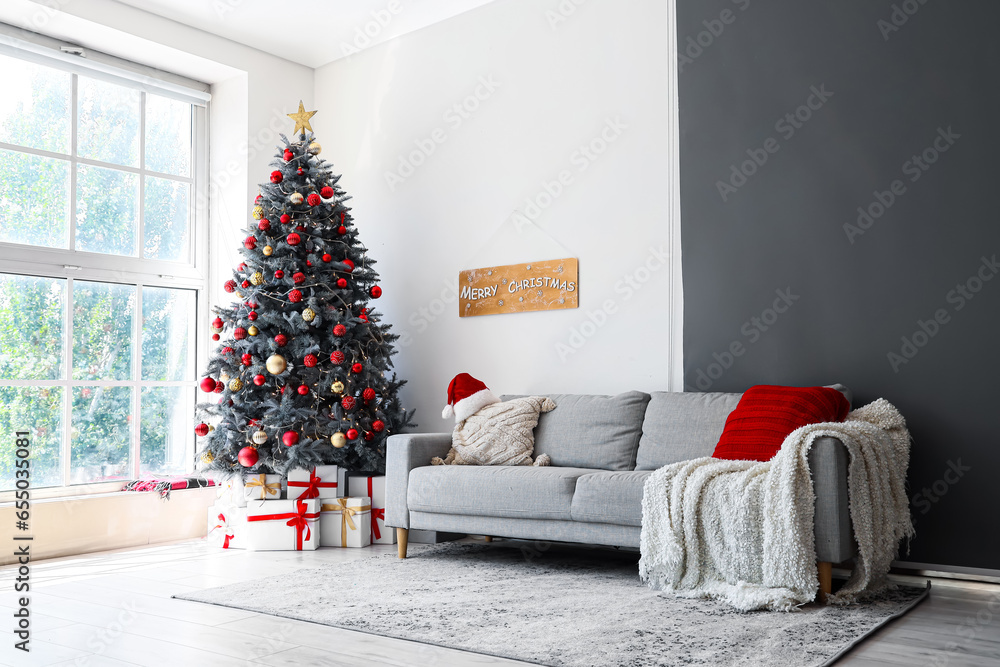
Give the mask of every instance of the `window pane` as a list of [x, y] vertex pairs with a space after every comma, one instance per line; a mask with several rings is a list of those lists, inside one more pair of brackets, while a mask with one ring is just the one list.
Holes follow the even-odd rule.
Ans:
[[73, 289], [73, 380], [131, 380], [132, 346], [132, 325], [135, 308], [136, 286], [91, 282], [75, 281]]
[[0, 241], [56, 248], [68, 248], [69, 238], [69, 161], [31, 155], [14, 151], [0, 150]]
[[135, 167], [139, 166], [138, 158], [140, 115], [140, 91], [110, 83], [79, 76], [78, 83], [78, 118], [77, 153], [81, 157]]
[[141, 400], [140, 473], [182, 474], [190, 471], [193, 467], [194, 445], [193, 419], [195, 402], [194, 387], [151, 387], [142, 389]]
[[11, 387], [0, 387], [0, 439], [0, 491], [13, 489], [15, 481], [15, 431], [28, 431], [30, 442], [30, 467], [32, 488], [62, 485], [60, 444], [62, 435], [62, 387]]
[[83, 165], [79, 165], [77, 184], [77, 216], [76, 249], [91, 252], [122, 255], [134, 255], [136, 251], [136, 242], [138, 186], [138, 177], [134, 174], [111, 169]]
[[53, 380], [62, 379], [63, 317], [65, 298], [65, 280], [0, 274], [0, 379], [11, 380]]
[[188, 184], [161, 178], [145, 177], [144, 255], [147, 258], [174, 261], [188, 261], [188, 197], [190, 188]]
[[164, 173], [186, 176], [190, 175], [191, 147], [192, 109], [191, 104], [151, 94], [146, 95], [146, 125], [145, 167], [149, 170]]
[[131, 387], [73, 387], [72, 392], [71, 485], [131, 477], [129, 465], [129, 449], [132, 417]]
[[194, 353], [196, 306], [196, 293], [192, 290], [144, 287], [143, 292], [142, 348], [142, 379], [157, 381], [190, 381], [194, 379]]
[[70, 134], [71, 74], [66, 72], [18, 59], [0, 55], [0, 90], [4, 91], [0, 98], [0, 141], [65, 154], [70, 153]]

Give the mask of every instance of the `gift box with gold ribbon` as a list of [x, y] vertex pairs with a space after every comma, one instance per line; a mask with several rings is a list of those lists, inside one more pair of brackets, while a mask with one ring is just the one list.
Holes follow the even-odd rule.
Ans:
[[379, 475], [369, 475], [365, 473], [350, 473], [347, 492], [351, 496], [368, 496], [371, 500], [372, 509], [370, 519], [372, 544], [396, 544], [396, 534], [395, 529], [386, 527], [384, 523], [386, 503], [386, 477]]
[[370, 545], [370, 522], [371, 506], [369, 497], [344, 497], [323, 500], [320, 509], [320, 545], [335, 547], [366, 547]]
[[291, 499], [302, 498], [306, 499], [315, 498], [325, 499], [346, 496], [345, 479], [345, 470], [337, 465], [321, 465], [311, 469], [296, 468], [288, 471], [287, 482], [287, 497]]
[[320, 500], [316, 499], [306, 500], [250, 500], [247, 505], [247, 549], [255, 551], [272, 550], [314, 550], [318, 547], [320, 534], [319, 517]]
[[274, 474], [252, 474], [247, 475], [243, 483], [244, 497], [247, 501], [254, 500], [277, 500], [281, 499], [281, 476]]

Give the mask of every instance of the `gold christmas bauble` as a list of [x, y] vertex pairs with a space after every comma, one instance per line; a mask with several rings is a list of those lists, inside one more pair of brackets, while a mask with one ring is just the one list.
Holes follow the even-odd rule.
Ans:
[[271, 256], [273, 252], [273, 248], [272, 247], [268, 245], [263, 247], [262, 251], [265, 256]]
[[253, 285], [258, 286], [264, 282], [264, 278], [262, 272], [259, 271], [252, 274], [250, 281]]
[[229, 383], [229, 387], [230, 391], [235, 392], [242, 390], [243, 385], [242, 381], [238, 378], [233, 378]]
[[268, 437], [266, 432], [262, 430], [259, 430], [253, 434], [251, 438], [252, 442], [258, 445], [264, 444], [267, 440]]
[[254, 336], [258, 335], [259, 331], [259, 329], [255, 326], [250, 326], [247, 331], [247, 332], [250, 336]]
[[346, 444], [346, 437], [344, 433], [340, 432], [337, 432], [330, 436], [331, 444], [336, 448], [343, 448]]
[[211, 451], [206, 451], [201, 457], [201, 461], [206, 464], [211, 464], [214, 460], [214, 456]]
[[322, 147], [320, 143], [314, 141], [309, 144], [308, 148], [308, 152], [313, 155], [317, 155], [321, 153]]
[[343, 392], [346, 386], [340, 381], [335, 381], [331, 387], [333, 392], [339, 394]]
[[311, 308], [307, 308], [302, 311], [301, 317], [304, 321], [308, 322], [312, 321], [315, 317], [315, 312]]
[[264, 211], [262, 206], [256, 205], [252, 210], [252, 215], [255, 220], [260, 220], [263, 216]]
[[298, 192], [294, 192], [289, 195], [289, 200], [293, 205], [297, 205], [302, 203], [304, 198], [302, 194]]
[[283, 356], [275, 354], [271, 356], [266, 360], [265, 367], [271, 374], [278, 375], [284, 372], [287, 367], [287, 362]]

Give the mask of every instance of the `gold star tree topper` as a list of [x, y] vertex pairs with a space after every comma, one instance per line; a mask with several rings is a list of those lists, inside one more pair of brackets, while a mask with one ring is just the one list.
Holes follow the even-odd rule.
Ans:
[[294, 120], [296, 124], [293, 132], [297, 134], [301, 132], [303, 133], [306, 131], [312, 132], [310, 121], [310, 118], [318, 112], [316, 111], [305, 111], [302, 101], [299, 104], [298, 112], [289, 114], [286, 115]]

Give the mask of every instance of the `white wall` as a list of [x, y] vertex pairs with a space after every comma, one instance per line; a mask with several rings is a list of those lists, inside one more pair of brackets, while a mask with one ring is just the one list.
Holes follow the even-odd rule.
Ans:
[[[680, 322], [670, 314], [671, 271], [654, 257], [670, 250], [667, 2], [647, 0], [627, 4], [598, 0], [581, 3], [528, 0], [502, 0], [317, 69], [315, 78], [316, 128], [327, 159], [332, 161], [353, 201], [355, 217], [383, 279], [384, 297], [376, 304], [403, 337], [395, 367], [410, 383], [404, 390], [405, 405], [416, 408], [421, 432], [450, 429], [440, 415], [448, 382], [457, 372], [470, 372], [499, 393], [532, 392], [614, 393], [630, 389], [666, 390], [677, 367], [670, 367], [669, 331]], [[567, 256], [580, 259], [580, 309], [459, 319], [454, 289], [459, 269]], [[418, 149], [417, 143], [436, 147], [411, 176], [390, 186], [384, 173], [400, 169], [400, 158]], [[544, 183], [555, 181], [564, 170], [571, 180], [544, 210], [533, 210], [525, 200], [546, 197]], [[579, 149], [592, 141], [600, 145], [602, 132], [614, 140], [591, 162]], [[536, 221], [538, 228], [514, 224], [508, 218], [516, 208]], [[604, 326], [586, 324], [606, 303], [613, 314], [595, 316]], [[465, 99], [470, 110], [462, 118], [452, 107]], [[558, 7], [576, 8], [568, 17], [558, 14]], [[626, 275], [640, 288], [629, 288]]]

